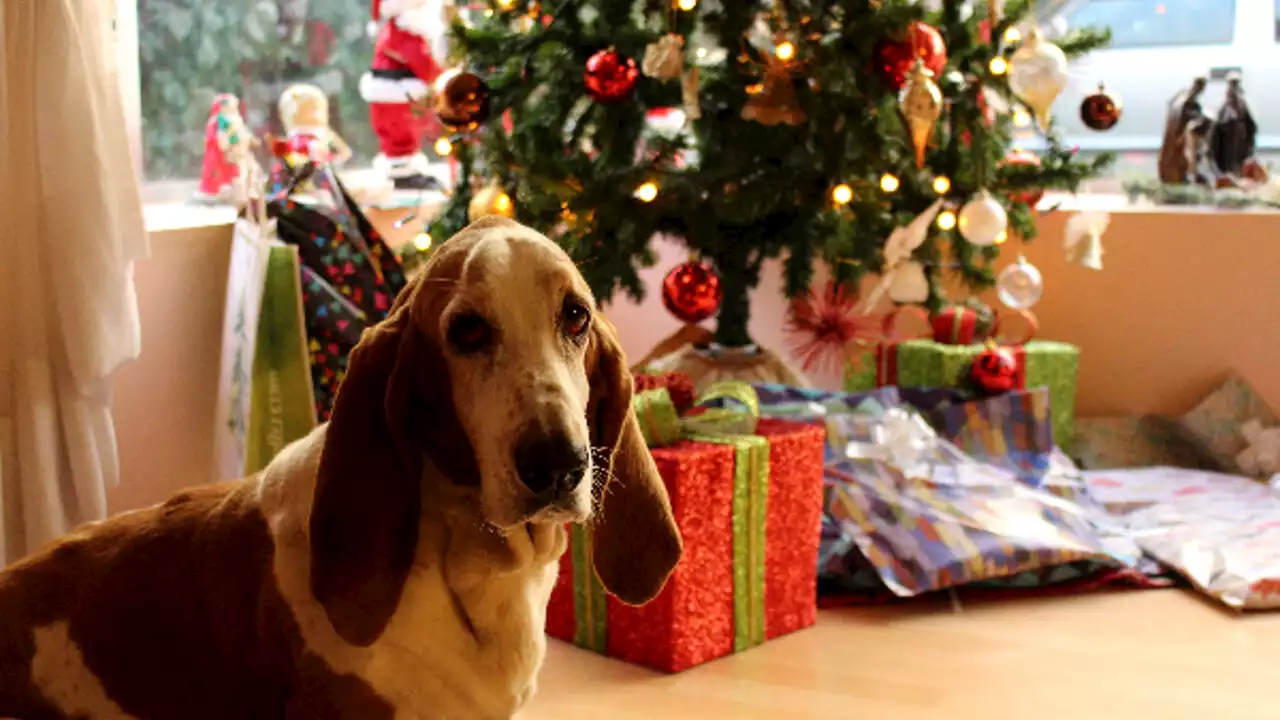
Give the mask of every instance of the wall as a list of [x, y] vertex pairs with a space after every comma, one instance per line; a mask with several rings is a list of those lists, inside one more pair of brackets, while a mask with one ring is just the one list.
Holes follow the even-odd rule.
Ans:
[[[1172, 414], [1185, 411], [1233, 369], [1252, 381], [1272, 406], [1280, 410], [1280, 329], [1271, 319], [1280, 303], [1280, 213], [1182, 213], [1137, 210], [1115, 213], [1105, 240], [1105, 270], [1096, 272], [1066, 264], [1062, 247], [1063, 214], [1044, 217], [1039, 240], [1024, 247], [1025, 255], [1046, 276], [1046, 295], [1037, 309], [1044, 337], [1073, 342], [1083, 347], [1078, 408], [1082, 415], [1145, 412]], [[123, 484], [111, 494], [112, 508], [123, 509], [161, 500], [179, 488], [203, 480], [211, 457], [211, 436], [229, 227], [220, 226], [154, 233], [153, 257], [136, 268], [144, 334], [143, 358], [120, 371], [114, 404], [120, 444]], [[679, 326], [665, 311], [655, 290], [640, 305], [621, 299], [606, 310], [622, 329], [626, 351], [636, 359]], [[752, 333], [759, 343], [781, 350], [787, 349], [779, 267], [770, 263], [753, 297]], [[659, 244], [657, 265], [643, 273], [649, 288], [656, 288], [665, 271], [686, 257], [677, 245]], [[814, 377], [814, 382], [833, 387], [838, 377]], [[389, 226], [389, 216], [375, 216], [378, 225]]]

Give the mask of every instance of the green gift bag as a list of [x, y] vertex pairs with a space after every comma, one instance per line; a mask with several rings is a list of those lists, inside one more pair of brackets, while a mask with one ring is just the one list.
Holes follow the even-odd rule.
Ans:
[[275, 455], [289, 443], [307, 434], [316, 424], [300, 282], [300, 261], [296, 248], [274, 241], [274, 222], [242, 218], [236, 222], [229, 267], [215, 436], [214, 480], [227, 480], [249, 475], [265, 467]]

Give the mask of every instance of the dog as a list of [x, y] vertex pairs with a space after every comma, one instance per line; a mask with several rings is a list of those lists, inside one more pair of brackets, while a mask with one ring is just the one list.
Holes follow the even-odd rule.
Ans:
[[590, 522], [594, 568], [604, 587], [623, 602], [642, 605], [660, 591], [683, 552], [670, 503], [631, 408], [632, 378], [614, 332], [567, 254], [545, 237], [508, 219], [485, 217], [442, 244], [396, 301], [387, 319], [366, 331], [353, 352], [329, 422], [284, 449], [263, 471], [247, 479], [183, 491], [164, 504], [86, 526], [0, 574], [0, 716], [23, 720], [508, 719], [530, 698], [545, 654], [545, 610], [566, 543], [565, 523]]

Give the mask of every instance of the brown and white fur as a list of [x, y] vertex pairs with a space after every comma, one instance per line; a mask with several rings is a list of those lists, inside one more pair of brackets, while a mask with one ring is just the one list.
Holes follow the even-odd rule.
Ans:
[[284, 450], [264, 471], [246, 480], [196, 488], [157, 506], [90, 525], [0, 574], [0, 716], [27, 720], [426, 719], [475, 720], [510, 717], [532, 696], [545, 651], [544, 612], [566, 542], [563, 522], [591, 520], [596, 571], [605, 587], [625, 602], [643, 603], [658, 593], [682, 552], [668, 499], [630, 409], [631, 380], [612, 328], [598, 314], [589, 289], [564, 252], [538, 233], [506, 220], [485, 218], [442, 245], [382, 323], [367, 332], [352, 355], [330, 422]]

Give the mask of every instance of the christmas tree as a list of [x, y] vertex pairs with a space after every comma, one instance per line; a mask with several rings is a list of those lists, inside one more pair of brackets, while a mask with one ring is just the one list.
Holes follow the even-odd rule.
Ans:
[[[437, 105], [453, 116], [453, 144], [464, 178], [429, 233], [446, 239], [477, 215], [501, 211], [556, 238], [578, 262], [599, 298], [621, 290], [638, 299], [645, 292], [636, 269], [654, 263], [649, 241], [658, 233], [679, 239], [718, 279], [717, 343], [732, 347], [748, 345], [748, 290], [757, 283], [763, 259], [785, 256], [786, 291], [793, 296], [809, 289], [815, 261], [825, 260], [842, 283], [905, 267], [888, 296], [936, 309], [945, 303], [942, 279], [954, 274], [976, 291], [993, 284], [992, 264], [1006, 238], [1030, 240], [1036, 235], [1034, 204], [1045, 189], [1072, 190], [1105, 167], [1107, 156], [1084, 162], [1058, 143], [1047, 108], [1066, 81], [1066, 59], [1106, 44], [1106, 31], [1077, 31], [1053, 44], [1034, 31], [1027, 0], [979, 6], [947, 0], [934, 12], [906, 0], [565, 0], [544, 6], [527, 0], [496, 0], [482, 16], [455, 26], [455, 49], [466, 70], [443, 88]], [[885, 255], [886, 238], [920, 217], [929, 230], [908, 261]], [[1018, 120], [1034, 123], [1047, 139], [1040, 156], [1009, 152]], [[684, 132], [659, 132], [646, 119], [663, 108], [678, 108], [689, 120]], [[700, 317], [696, 306], [677, 310]], [[684, 269], [695, 280], [702, 267]]]

